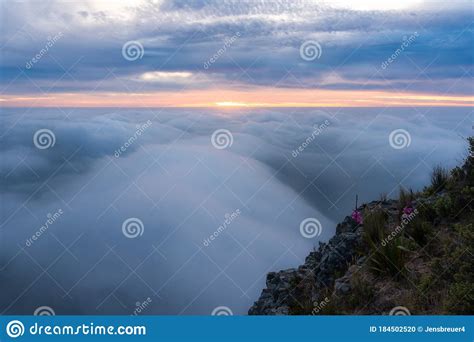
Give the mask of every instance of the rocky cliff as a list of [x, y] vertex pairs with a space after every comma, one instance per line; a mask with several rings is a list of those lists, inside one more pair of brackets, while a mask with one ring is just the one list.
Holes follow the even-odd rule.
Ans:
[[474, 191], [473, 160], [474, 140], [469, 138], [470, 150], [463, 165], [449, 172], [439, 167], [433, 170], [431, 185], [417, 193], [401, 188], [398, 200], [383, 199], [359, 206], [351, 216], [347, 216], [337, 227], [335, 236], [308, 255], [304, 264], [298, 267], [268, 274], [265, 287], [260, 297], [249, 310], [249, 315], [337, 314], [400, 314], [393, 309], [402, 310], [401, 314], [469, 314], [474, 313], [474, 229]]
[[[317, 251], [310, 252], [306, 259], [304, 264], [298, 267], [277, 272], [272, 272], [267, 275], [266, 286], [257, 302], [249, 310], [249, 315], [286, 315], [294, 313], [294, 309], [300, 306], [302, 310], [310, 308], [303, 306], [310, 297], [310, 303], [317, 303], [312, 310], [319, 311], [318, 306], [320, 300], [323, 304], [328, 288], [333, 285], [336, 292], [347, 292], [349, 287], [346, 275], [336, 280], [338, 274], [350, 272], [348, 266], [352, 261], [356, 265], [362, 264], [366, 256], [358, 256], [357, 251], [362, 245], [362, 225], [358, 225], [351, 217], [347, 216], [344, 221], [337, 225], [335, 236], [326, 243], [320, 243]], [[372, 203], [366, 207], [374, 206], [378, 204]], [[388, 205], [394, 202], [390, 201]]]

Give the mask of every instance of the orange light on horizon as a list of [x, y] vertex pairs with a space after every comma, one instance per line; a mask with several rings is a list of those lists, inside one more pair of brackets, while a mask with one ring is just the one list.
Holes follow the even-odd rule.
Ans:
[[19, 95], [7, 94], [0, 95], [0, 107], [145, 107], [165, 107], [192, 108], [199, 107], [232, 108], [244, 107], [251, 108], [274, 107], [375, 107], [432, 106], [459, 106], [470, 107], [474, 105], [474, 97], [470, 96], [424, 93], [385, 91], [331, 90], [319, 89], [257, 88], [249, 90], [236, 90], [232, 89], [222, 90], [191, 90], [180, 92], [116, 93], [108, 92], [87, 94], [73, 93], [35, 94], [23, 94]]
[[222, 107], [247, 107], [252, 106], [247, 103], [239, 102], [228, 101], [224, 101], [222, 102], [215, 102], [215, 106]]

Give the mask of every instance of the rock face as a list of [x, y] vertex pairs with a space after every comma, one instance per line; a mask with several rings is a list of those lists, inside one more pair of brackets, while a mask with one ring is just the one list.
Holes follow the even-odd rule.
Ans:
[[[311, 308], [306, 308], [305, 312], [311, 311], [314, 307], [318, 307], [318, 303], [323, 301], [329, 289], [345, 295], [350, 289], [350, 275], [345, 272], [350, 273], [349, 265], [357, 258], [357, 249], [361, 247], [362, 241], [362, 228], [348, 215], [342, 222], [337, 225], [335, 236], [326, 243], [320, 243], [317, 251], [310, 252], [306, 258], [305, 263], [297, 268], [268, 273], [266, 281], [266, 287], [262, 292], [260, 297], [248, 311], [248, 315], [279, 315], [298, 314], [294, 310], [308, 302], [310, 297]], [[387, 211], [397, 211], [396, 201], [385, 201], [383, 202], [372, 202], [357, 209], [361, 211], [367, 208], [381, 207]], [[355, 265], [363, 263], [365, 257], [361, 256], [356, 260]]]

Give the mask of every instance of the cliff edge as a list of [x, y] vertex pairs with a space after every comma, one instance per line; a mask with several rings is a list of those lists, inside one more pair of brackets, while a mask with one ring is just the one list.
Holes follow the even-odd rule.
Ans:
[[371, 202], [358, 207], [337, 226], [335, 235], [326, 243], [320, 243], [317, 249], [309, 253], [303, 265], [296, 268], [268, 273], [265, 286], [259, 298], [249, 310], [249, 315], [350, 314], [474, 314], [474, 308], [474, 156], [474, 138], [470, 137], [469, 141], [469, 152], [462, 166], [457, 167], [449, 172], [441, 167], [435, 167], [431, 176], [431, 184], [422, 191], [416, 192], [400, 188], [399, 198], [390, 200], [382, 196], [380, 200]]

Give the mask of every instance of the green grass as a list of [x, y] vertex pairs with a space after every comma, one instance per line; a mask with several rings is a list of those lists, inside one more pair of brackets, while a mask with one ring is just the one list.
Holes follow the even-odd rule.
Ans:
[[433, 193], [437, 193], [440, 192], [445, 189], [447, 185], [450, 178], [450, 174], [449, 174], [448, 170], [439, 165], [435, 166], [432, 172], [431, 177], [431, 189]]
[[364, 240], [370, 248], [370, 253], [369, 266], [371, 271], [376, 275], [380, 275], [399, 276], [405, 272], [406, 255], [408, 251], [404, 238], [400, 236], [396, 237], [384, 244], [381, 243], [388, 235], [389, 232], [385, 229], [387, 222], [387, 215], [380, 209], [375, 209], [370, 211], [366, 210], [364, 214]]
[[364, 230], [363, 229], [364, 234], [363, 236], [365, 241], [370, 245], [378, 245], [385, 236], [385, 225], [387, 221], [387, 214], [380, 209], [375, 209], [373, 210], [365, 210], [363, 216], [364, 220], [363, 224]]
[[428, 237], [431, 230], [431, 224], [418, 216], [413, 220], [409, 223], [406, 229], [408, 235], [412, 237], [415, 242], [420, 246], [425, 246], [428, 241]]
[[439, 197], [434, 204], [434, 208], [438, 216], [438, 217], [442, 219], [450, 216], [455, 214], [454, 212], [455, 210], [452, 199], [449, 195], [445, 195], [447, 196]]
[[375, 253], [369, 259], [371, 272], [372, 271], [375, 275], [395, 277], [397, 279], [406, 273], [405, 263], [406, 263], [409, 250], [406, 246], [406, 241], [401, 237], [397, 237], [384, 246], [380, 245], [378, 249], [372, 251]]

